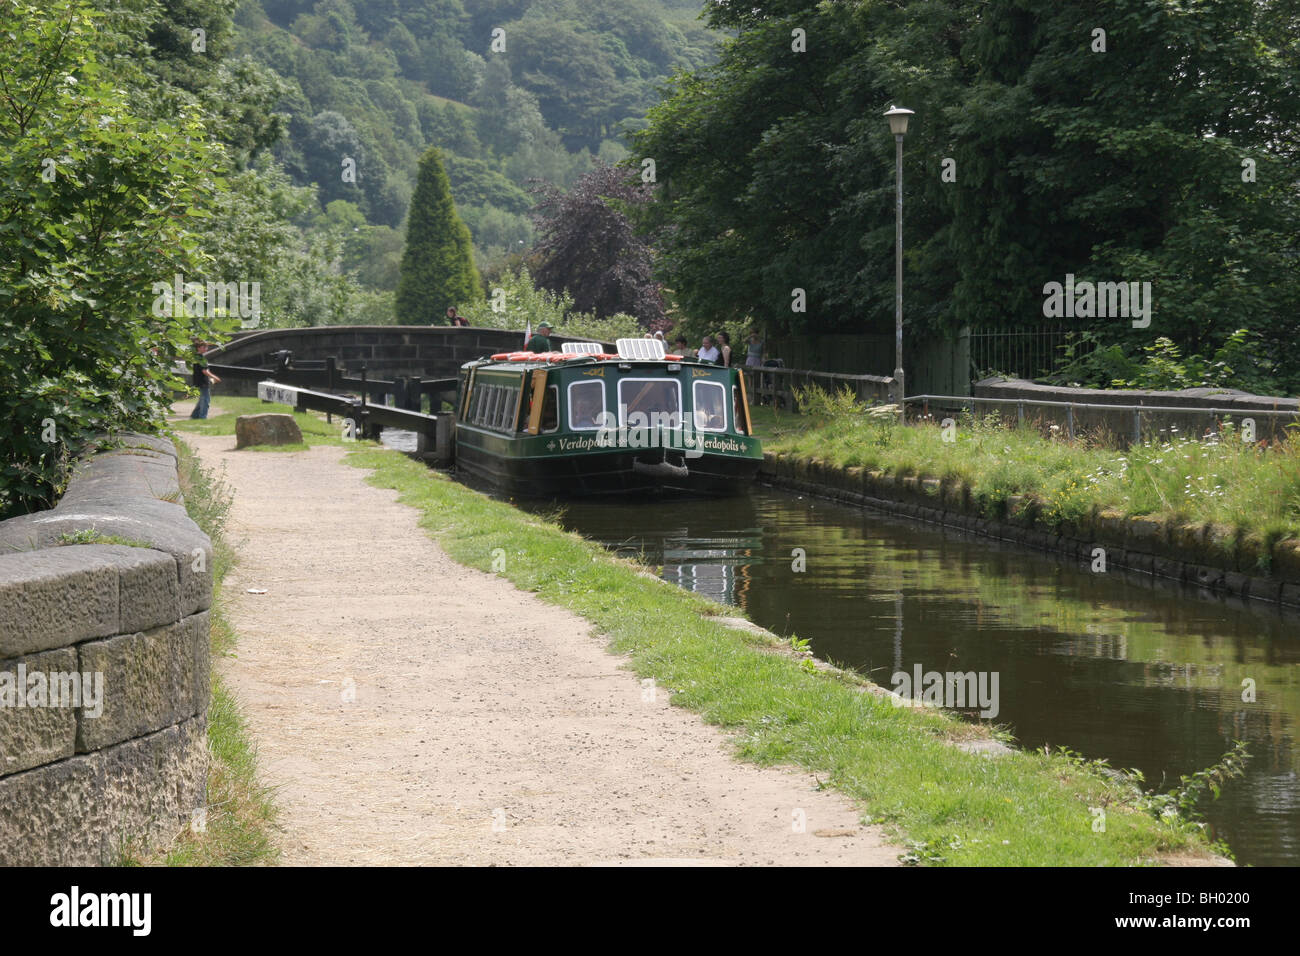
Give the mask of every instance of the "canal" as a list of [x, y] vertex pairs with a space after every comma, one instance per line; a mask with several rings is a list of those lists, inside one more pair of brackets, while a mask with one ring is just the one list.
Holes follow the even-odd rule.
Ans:
[[[1228, 783], [1218, 801], [1204, 806], [1211, 836], [1229, 845], [1239, 863], [1259, 866], [1300, 864], [1300, 761], [1294, 743], [1300, 712], [1300, 617], [1264, 607], [1207, 599], [1184, 587], [1122, 572], [1093, 573], [1087, 565], [983, 538], [820, 499], [759, 487], [746, 496], [727, 499], [590, 499], [518, 504], [557, 518], [565, 526], [619, 553], [654, 565], [665, 580], [744, 610], [749, 619], [779, 634], [807, 639], [818, 657], [854, 667], [888, 688], [896, 671], [995, 672], [999, 674], [999, 712], [993, 722], [1007, 728], [1023, 748], [1062, 747], [1144, 774], [1149, 788], [1168, 790], [1184, 775], [1214, 764], [1240, 738], [1252, 754], [1245, 777]], [[386, 431], [385, 442], [399, 448], [413, 447], [413, 435]], [[1255, 701], [1243, 701], [1243, 691], [1253, 686]]]
[[[1216, 763], [1237, 738], [1247, 741], [1252, 756], [1246, 777], [1230, 782], [1205, 814], [1214, 837], [1228, 843], [1241, 864], [1272, 865], [1300, 863], [1300, 785], [1294, 739], [1300, 708], [1300, 624], [1272, 609], [1237, 607], [1117, 573], [1094, 574], [1087, 566], [984, 539], [810, 497], [757, 488], [748, 496], [723, 500], [563, 501], [559, 517], [563, 524], [619, 553], [658, 566], [663, 579], [744, 610], [750, 619], [779, 634], [806, 638], [819, 658], [854, 666], [885, 687], [896, 670], [998, 672], [1001, 710], [993, 722], [1007, 726], [1023, 748], [1063, 747], [1144, 773], [1149, 787], [1168, 789], [1183, 775]], [[1256, 702], [1242, 701], [1246, 680], [1254, 681]]]

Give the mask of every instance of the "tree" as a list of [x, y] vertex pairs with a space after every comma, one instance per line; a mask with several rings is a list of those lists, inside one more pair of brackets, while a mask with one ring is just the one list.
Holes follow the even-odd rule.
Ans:
[[7, 37], [0, 65], [0, 167], [8, 172], [0, 182], [0, 503], [0, 517], [51, 504], [60, 489], [66, 465], [84, 439], [99, 431], [152, 430], [161, 419], [176, 381], [170, 369], [172, 358], [187, 348], [190, 335], [208, 333], [207, 319], [194, 321], [176, 309], [158, 308], [157, 286], [198, 278], [206, 262], [197, 228], [223, 186], [216, 177], [227, 167], [224, 152], [210, 137], [202, 111], [190, 105], [168, 119], [141, 114], [151, 88], [140, 67], [139, 42], [115, 31], [113, 21], [77, 0], [0, 0], [0, 34]]
[[[1147, 329], [1116, 318], [1084, 320], [1098, 336], [1134, 355], [1165, 334], [1189, 357], [1211, 357], [1238, 328], [1261, 334], [1260, 359], [1282, 389], [1300, 385], [1285, 352], [1300, 330], [1293, 304], [1300, 295], [1300, 177], [1296, 177], [1300, 106], [1296, 96], [1298, 4], [1233, 0], [1188, 6], [1140, 0], [933, 0], [902, 4], [828, 4], [807, 0], [717, 0], [707, 8], [711, 24], [737, 31], [715, 66], [680, 76], [635, 143], [634, 157], [655, 160], [661, 187], [639, 223], [657, 235], [661, 277], [688, 313], [720, 322], [752, 315], [776, 329], [817, 332], [885, 330], [893, 325], [894, 147], [880, 114], [893, 103], [917, 110], [904, 147], [906, 334], [1043, 322], [1044, 284], [1066, 280], [1152, 282], [1157, 314]], [[792, 51], [794, 29], [806, 30], [807, 50]], [[805, 291], [806, 313], [790, 308], [797, 288]]]
[[664, 320], [664, 306], [659, 287], [652, 275], [653, 265], [650, 247], [636, 234], [624, 208], [647, 203], [651, 189], [628, 170], [600, 163], [566, 192], [544, 182], [534, 188], [540, 198], [532, 213], [540, 238], [534, 252], [540, 261], [536, 277], [540, 286], [555, 292], [569, 291], [578, 310], [604, 317], [620, 313], [634, 314], [646, 327]]
[[439, 150], [431, 147], [420, 160], [417, 182], [408, 214], [406, 239], [396, 297], [396, 319], [401, 324], [444, 324], [448, 307], [474, 300], [480, 296], [479, 278], [473, 261], [471, 237], [467, 227], [457, 214], [448, 179]]

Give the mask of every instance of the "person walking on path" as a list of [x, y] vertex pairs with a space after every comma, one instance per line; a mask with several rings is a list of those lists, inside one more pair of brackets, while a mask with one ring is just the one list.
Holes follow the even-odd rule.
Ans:
[[450, 325], [456, 327], [469, 327], [469, 321], [465, 318], [457, 313], [456, 307], [453, 306], [448, 308], [447, 313]]
[[220, 383], [221, 379], [212, 373], [208, 368], [205, 356], [211, 344], [204, 342], [199, 342], [195, 345], [197, 354], [196, 358], [192, 365], [192, 383], [199, 391], [199, 398], [190, 417], [194, 419], [207, 419], [210, 403], [210, 385]]
[[532, 335], [529, 339], [526, 346], [526, 350], [536, 353], [549, 352], [554, 350], [548, 334], [552, 331], [550, 324], [544, 321], [538, 325], [537, 332]]
[[757, 330], [751, 330], [746, 349], [745, 366], [760, 367], [762, 364], [762, 358], [764, 346]]

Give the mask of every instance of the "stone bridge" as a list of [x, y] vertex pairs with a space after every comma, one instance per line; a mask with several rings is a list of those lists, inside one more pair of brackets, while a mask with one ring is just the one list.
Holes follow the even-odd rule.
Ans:
[[[452, 378], [464, 362], [496, 353], [521, 349], [524, 341], [524, 332], [486, 328], [436, 326], [322, 326], [303, 328], [258, 330], [239, 334], [222, 348], [209, 352], [209, 360], [219, 364], [265, 367], [274, 366], [272, 354], [281, 350], [291, 350], [295, 361], [317, 361], [332, 357], [338, 359], [340, 369], [354, 375], [364, 366], [370, 379], [394, 379], [401, 377]], [[578, 340], [556, 336], [553, 341], [558, 343]]]

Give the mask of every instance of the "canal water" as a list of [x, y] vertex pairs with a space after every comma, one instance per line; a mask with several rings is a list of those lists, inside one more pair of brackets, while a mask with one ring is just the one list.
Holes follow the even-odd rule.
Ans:
[[[1170, 587], [1162, 587], [984, 539], [809, 497], [758, 488], [747, 496], [722, 500], [648, 501], [573, 500], [561, 503], [561, 523], [617, 552], [658, 566], [664, 579], [744, 610], [749, 618], [774, 632], [808, 639], [819, 658], [852, 665], [888, 688], [895, 672], [998, 672], [1000, 723], [1006, 725], [1024, 748], [1065, 747], [1121, 768], [1138, 768], [1151, 786], [1168, 789], [1183, 775], [1216, 763], [1237, 738], [1247, 741], [1252, 757], [1246, 777], [1229, 783], [1206, 815], [1215, 837], [1228, 843], [1241, 864], [1270, 865], [1300, 863], [1300, 785], [1294, 740], [1300, 704], [1300, 622], [1272, 611], [1233, 607]], [[1256, 702], [1242, 702], [1243, 681], [1254, 681]]]
[[[997, 672], [1000, 710], [993, 722], [1007, 726], [1023, 748], [1062, 747], [1144, 773], [1149, 787], [1167, 790], [1185, 775], [1213, 764], [1240, 738], [1252, 754], [1245, 777], [1228, 783], [1218, 801], [1205, 806], [1212, 837], [1225, 841], [1243, 865], [1300, 864], [1300, 762], [1294, 742], [1300, 713], [1300, 618], [1263, 607], [1226, 603], [1174, 585], [1120, 572], [1094, 573], [1086, 565], [955, 531], [759, 486], [746, 496], [727, 499], [670, 500], [584, 499], [521, 505], [556, 514], [564, 525], [620, 553], [659, 567], [663, 579], [744, 610], [750, 619], [779, 634], [807, 638], [818, 657], [853, 666], [888, 688], [894, 672]], [[1255, 702], [1243, 701], [1243, 690], [1253, 685]]]

